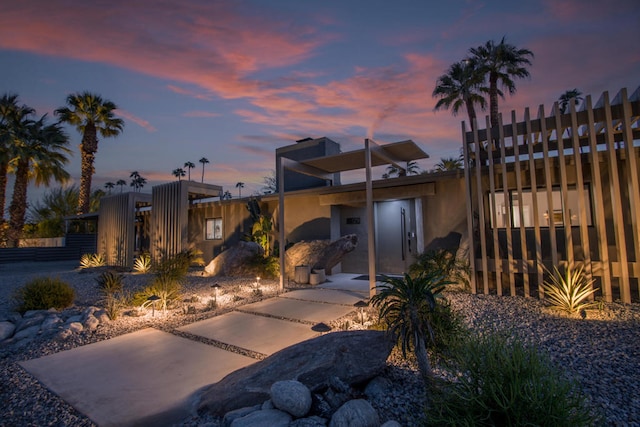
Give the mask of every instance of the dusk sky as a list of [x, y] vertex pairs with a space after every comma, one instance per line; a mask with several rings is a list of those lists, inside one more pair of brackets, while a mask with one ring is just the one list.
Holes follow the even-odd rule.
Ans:
[[[551, 106], [564, 91], [575, 88], [596, 100], [604, 90], [613, 95], [625, 86], [632, 92], [640, 83], [640, 5], [637, 0], [604, 1], [580, 0], [519, 1], [335, 0], [152, 1], [2, 0], [0, 11], [0, 93], [18, 93], [21, 102], [51, 116], [71, 92], [91, 91], [118, 104], [118, 115], [126, 121], [124, 133], [117, 138], [101, 139], [95, 165], [94, 190], [108, 181], [127, 180], [134, 169], [150, 181], [142, 191], [150, 191], [151, 185], [175, 180], [170, 171], [189, 161], [197, 163], [191, 178], [200, 181], [201, 157], [209, 158], [204, 182], [221, 185], [237, 198], [236, 181], [244, 182], [243, 196], [260, 191], [263, 179], [274, 169], [274, 150], [304, 137], [328, 137], [341, 144], [343, 152], [362, 147], [366, 136], [384, 142], [414, 139], [432, 158], [419, 164], [429, 170], [442, 157], [457, 156], [461, 145], [461, 120], [467, 120], [466, 111], [454, 117], [450, 111], [434, 112], [435, 99], [431, 95], [437, 78], [453, 63], [468, 55], [468, 49], [505, 36], [507, 42], [535, 53], [530, 79], [516, 81], [518, 92], [501, 101], [500, 110], [505, 115], [515, 109], [520, 120], [525, 107]], [[78, 185], [80, 172], [79, 133], [67, 126], [74, 155], [67, 168]], [[30, 189], [32, 200], [39, 192]]]

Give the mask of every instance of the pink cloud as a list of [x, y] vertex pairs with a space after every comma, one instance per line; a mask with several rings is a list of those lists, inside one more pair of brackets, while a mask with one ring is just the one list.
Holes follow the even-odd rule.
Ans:
[[157, 129], [146, 120], [142, 119], [127, 111], [120, 109], [116, 109], [116, 114], [122, 117], [127, 120], [131, 121], [150, 132], [156, 132]]

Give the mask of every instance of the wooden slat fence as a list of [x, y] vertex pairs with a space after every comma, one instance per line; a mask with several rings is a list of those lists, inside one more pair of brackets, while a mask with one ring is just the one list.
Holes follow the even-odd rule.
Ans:
[[588, 95], [579, 111], [573, 101], [566, 113], [561, 112], [557, 102], [547, 117], [543, 106], [539, 107], [535, 119], [526, 108], [520, 122], [513, 110], [510, 123], [503, 124], [501, 116], [497, 128], [491, 128], [488, 116], [485, 129], [478, 129], [476, 122], [469, 132], [462, 123], [467, 205], [467, 214], [470, 240], [471, 279], [473, 292], [543, 297], [543, 284], [551, 267], [582, 266], [586, 275], [595, 279], [596, 295], [607, 301], [620, 300], [627, 303], [640, 301], [640, 86], [630, 97], [624, 88], [611, 101], [606, 91], [594, 105]]

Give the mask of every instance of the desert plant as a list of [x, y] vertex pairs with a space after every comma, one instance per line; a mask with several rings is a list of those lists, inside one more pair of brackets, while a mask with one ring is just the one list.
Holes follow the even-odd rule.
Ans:
[[101, 267], [106, 265], [105, 257], [101, 254], [93, 253], [95, 254], [87, 253], [88, 254], [83, 254], [80, 260], [80, 268], [84, 269], [89, 268]]
[[274, 256], [264, 257], [258, 254], [249, 259], [248, 265], [248, 269], [252, 275], [264, 278], [274, 279], [279, 277], [280, 267], [279, 262], [279, 258]]
[[72, 305], [75, 297], [75, 291], [69, 284], [57, 278], [42, 277], [34, 279], [23, 286], [16, 291], [15, 298], [17, 302], [17, 311], [21, 313], [31, 310], [46, 310], [52, 308], [60, 310]]
[[470, 267], [468, 261], [464, 258], [458, 257], [455, 252], [443, 248], [438, 250], [428, 250], [416, 255], [413, 263], [409, 268], [409, 273], [414, 277], [421, 274], [426, 271], [435, 270], [441, 271], [444, 276], [450, 281], [462, 285], [465, 289], [469, 289], [469, 283]]
[[576, 382], [566, 378], [561, 370], [551, 363], [550, 359], [533, 347], [524, 344], [516, 338], [493, 334], [482, 337], [475, 337], [467, 341], [462, 351], [458, 352], [458, 376], [453, 382], [439, 384], [432, 387], [431, 399], [426, 416], [428, 425], [507, 426], [535, 425], [556, 426], [587, 426], [595, 424], [596, 420]]
[[557, 267], [554, 267], [554, 272], [548, 272], [550, 275], [550, 281], [545, 281], [543, 287], [546, 300], [547, 298], [553, 308], [571, 314], [573, 314], [590, 307], [595, 304], [590, 301], [584, 301], [598, 289], [593, 287], [594, 280], [589, 278], [584, 274], [583, 267], [575, 268], [568, 266], [565, 270], [564, 275], [560, 273]]
[[434, 341], [434, 331], [432, 323], [433, 315], [438, 303], [436, 299], [441, 296], [441, 293], [447, 283], [441, 271], [433, 269], [415, 277], [405, 274], [403, 278], [389, 277], [384, 277], [383, 284], [377, 287], [378, 293], [371, 298], [370, 304], [379, 310], [379, 317], [387, 324], [389, 332], [398, 339], [404, 357], [412, 349], [416, 357], [419, 369], [426, 382], [432, 378], [432, 371], [427, 352], [427, 339]]
[[[187, 274], [195, 253], [191, 251], [183, 251], [171, 257], [166, 257], [153, 265], [154, 276], [150, 285], [146, 287], [143, 291], [137, 293], [132, 300], [132, 304], [144, 307], [157, 304], [157, 308], [161, 309], [164, 311], [173, 303], [179, 299], [183, 282]], [[152, 296], [157, 296], [160, 300], [154, 301], [148, 299]]]
[[135, 258], [133, 268], [136, 273], [144, 274], [150, 272], [152, 265], [151, 261], [151, 257], [149, 253], [144, 253]]
[[104, 271], [99, 277], [95, 279], [98, 285], [98, 288], [103, 297], [103, 302], [110, 318], [113, 320], [117, 319], [120, 309], [123, 305], [124, 296], [123, 295], [123, 276], [113, 271]]

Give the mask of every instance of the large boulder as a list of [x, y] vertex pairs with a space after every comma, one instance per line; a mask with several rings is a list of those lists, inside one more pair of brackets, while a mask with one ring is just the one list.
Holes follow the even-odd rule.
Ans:
[[205, 387], [200, 395], [198, 410], [201, 413], [209, 412], [215, 416], [223, 416], [226, 412], [243, 407], [256, 405], [270, 399], [270, 387], [279, 380], [296, 380], [308, 387], [312, 393], [321, 392], [329, 386], [335, 377], [350, 385], [359, 385], [365, 383], [383, 371], [394, 343], [385, 332], [368, 330], [329, 333], [284, 349], [261, 361], [229, 374], [219, 382]]
[[294, 277], [295, 271], [295, 267], [301, 265], [308, 265], [312, 269], [324, 269], [328, 272], [336, 265], [337, 265], [346, 254], [352, 251], [357, 247], [358, 239], [356, 234], [350, 234], [342, 237], [334, 241], [326, 240], [302, 241], [295, 244], [286, 251], [285, 256], [285, 270], [287, 275], [290, 279]]
[[297, 418], [305, 416], [311, 408], [312, 402], [312, 397], [308, 388], [303, 384], [297, 381], [288, 380], [286, 381], [279, 381], [274, 383], [271, 388], [271, 401], [276, 408], [286, 412]]
[[250, 242], [240, 241], [237, 245], [221, 253], [210, 262], [205, 268], [205, 273], [210, 276], [241, 276], [245, 275], [247, 266], [250, 260], [257, 255], [264, 255], [264, 250], [257, 242]]

